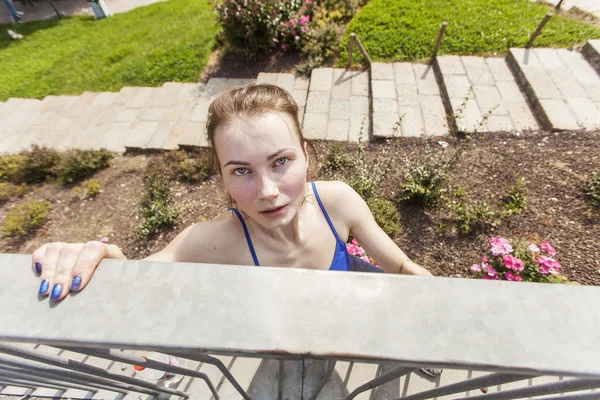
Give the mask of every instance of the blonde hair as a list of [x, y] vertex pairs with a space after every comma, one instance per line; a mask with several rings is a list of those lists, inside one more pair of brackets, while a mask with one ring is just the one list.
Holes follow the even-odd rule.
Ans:
[[299, 120], [299, 107], [291, 95], [285, 90], [277, 86], [269, 84], [249, 84], [241, 87], [233, 87], [220, 94], [209, 106], [206, 124], [206, 134], [211, 147], [214, 166], [220, 175], [220, 166], [215, 145], [215, 135], [218, 127], [229, 122], [234, 117], [248, 118], [253, 117], [260, 117], [270, 112], [275, 112], [287, 114], [293, 122], [292, 129], [298, 136], [303, 149], [306, 143], [312, 154], [311, 160], [316, 160], [316, 155], [313, 146], [304, 138]]

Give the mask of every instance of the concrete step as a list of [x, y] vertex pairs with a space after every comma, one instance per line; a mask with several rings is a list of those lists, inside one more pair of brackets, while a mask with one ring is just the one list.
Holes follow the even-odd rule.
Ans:
[[18, 144], [23, 138], [25, 131], [31, 126], [32, 122], [38, 118], [41, 112], [41, 101], [36, 99], [28, 99], [10, 98], [5, 103], [0, 110], [0, 119], [2, 122], [0, 125], [0, 153], [12, 153], [17, 152], [23, 147]]
[[564, 49], [536, 48], [538, 49], [511, 49], [508, 58], [509, 65], [533, 106], [540, 124], [544, 129], [553, 130], [563, 130], [596, 129], [600, 127], [600, 75], [586, 61], [581, 53]]
[[591, 40], [587, 41], [582, 50], [582, 54], [590, 64], [600, 75], [600, 39]]
[[378, 137], [384, 137], [439, 136], [448, 133], [446, 114], [433, 69], [425, 64], [398, 63], [373, 63], [371, 74], [372, 99], [373, 103], [373, 136]]
[[[362, 139], [367, 141], [370, 136], [370, 128], [371, 124], [369, 112], [369, 84], [368, 71], [346, 71], [345, 69], [320, 68], [312, 70], [303, 122], [303, 130], [305, 138], [313, 139], [358, 142], [362, 129]], [[301, 87], [294, 88], [300, 90], [305, 85], [304, 81]]]
[[504, 58], [488, 58], [468, 56], [441, 56], [436, 59], [435, 67], [448, 113], [452, 117], [448, 119], [453, 131], [471, 132], [519, 131], [539, 129], [538, 125]]

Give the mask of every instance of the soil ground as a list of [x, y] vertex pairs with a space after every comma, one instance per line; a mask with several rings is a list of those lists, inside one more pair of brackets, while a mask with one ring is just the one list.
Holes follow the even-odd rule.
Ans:
[[[435, 275], [466, 277], [470, 266], [480, 261], [492, 236], [529, 239], [538, 238], [550, 241], [558, 251], [557, 259], [562, 263], [565, 275], [570, 279], [586, 285], [600, 285], [600, 261], [596, 257], [600, 242], [600, 219], [583, 194], [582, 183], [600, 168], [600, 131], [594, 132], [533, 132], [520, 134], [494, 133], [474, 138], [452, 170], [450, 180], [451, 193], [460, 187], [474, 200], [500, 199], [515, 181], [515, 176], [523, 176], [527, 183], [527, 207], [523, 214], [495, 227], [484, 224], [468, 235], [461, 234], [455, 217], [450, 213], [447, 199], [434, 209], [426, 209], [414, 204], [398, 203], [402, 224], [402, 230], [392, 238], [413, 260], [426, 267]], [[111, 243], [118, 245], [128, 258], [140, 259], [161, 249], [182, 230], [195, 222], [216, 217], [227, 208], [227, 202], [216, 175], [204, 182], [194, 184], [172, 181], [171, 192], [180, 211], [176, 224], [161, 231], [146, 241], [136, 238], [135, 231], [140, 224], [139, 208], [144, 192], [144, 172], [150, 158], [164, 156], [155, 154], [117, 155], [110, 167], [94, 175], [104, 190], [95, 198], [81, 200], [71, 188], [52, 184], [33, 185], [27, 195], [0, 205], [0, 222], [12, 207], [28, 198], [49, 200], [53, 207], [47, 222], [27, 238], [13, 239], [0, 237], [0, 252], [31, 254], [41, 244], [52, 241], [79, 242], [107, 237]], [[452, 137], [430, 139], [406, 138], [365, 144], [365, 149], [372, 176], [379, 180], [380, 196], [395, 202], [408, 164], [423, 163], [428, 156], [440, 159], [448, 158], [456, 148], [458, 142]], [[316, 142], [315, 147], [322, 165], [334, 143]], [[344, 170], [333, 173], [320, 167], [318, 179], [327, 180], [353, 173]], [[343, 144], [348, 155], [356, 154], [357, 144]]]

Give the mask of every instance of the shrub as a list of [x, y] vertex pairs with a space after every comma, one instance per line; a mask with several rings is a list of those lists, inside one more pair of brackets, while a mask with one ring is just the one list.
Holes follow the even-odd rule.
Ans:
[[1, 204], [9, 200], [10, 198], [23, 195], [27, 191], [27, 187], [24, 185], [17, 185], [7, 182], [0, 182], [0, 204]]
[[15, 184], [20, 183], [20, 173], [21, 169], [25, 162], [26, 158], [22, 153], [18, 155], [6, 155], [0, 156], [0, 182], [10, 182]]
[[504, 217], [510, 216], [515, 214], [519, 215], [525, 210], [527, 205], [526, 192], [526, 182], [523, 176], [517, 178], [517, 182], [513, 185], [508, 188], [507, 194], [503, 201], [503, 207], [504, 209], [502, 215]]
[[60, 163], [57, 167], [57, 175], [59, 180], [63, 185], [80, 181], [90, 176], [96, 172], [109, 166], [109, 162], [113, 156], [111, 153], [105, 150], [72, 150], [64, 155]]
[[34, 184], [43, 182], [48, 178], [52, 178], [56, 176], [55, 168], [60, 163], [60, 154], [55, 150], [35, 145], [33, 145], [31, 150], [25, 151], [20, 154], [23, 156], [23, 163], [19, 166], [18, 181], [27, 184]]
[[490, 240], [490, 249], [482, 259], [481, 264], [475, 264], [470, 269], [476, 277], [488, 280], [500, 280], [553, 283], [568, 283], [567, 279], [559, 274], [562, 267], [560, 263], [554, 259], [556, 251], [549, 242], [533, 243], [526, 244], [520, 241], [510, 241], [504, 238], [496, 237]]
[[23, 236], [33, 232], [44, 223], [51, 210], [51, 203], [47, 201], [30, 200], [16, 206], [7, 213], [4, 219], [2, 229], [5, 235], [9, 237], [19, 236]]
[[294, 0], [215, 0], [214, 7], [218, 21], [223, 29], [222, 33], [226, 41], [236, 50], [243, 54], [248, 58], [254, 58], [258, 55], [270, 53], [275, 48], [285, 49], [297, 47], [301, 43], [308, 29], [308, 23], [310, 19], [312, 1]]
[[344, 148], [341, 144], [336, 143], [330, 148], [325, 164], [325, 168], [331, 171], [339, 171], [345, 168], [352, 167], [354, 163], [352, 158]]
[[410, 166], [406, 175], [406, 180], [401, 187], [401, 192], [400, 201], [406, 201], [420, 204], [426, 207], [430, 207], [434, 206], [446, 191], [445, 186], [447, 179], [447, 173], [442, 167], [434, 163], [430, 162], [423, 165]]
[[339, 52], [339, 44], [345, 28], [334, 22], [329, 22], [321, 26], [317, 25], [310, 31], [306, 41], [302, 47], [302, 54], [303, 60], [301, 64], [297, 67], [297, 71], [302, 74], [309, 75], [313, 69], [320, 67], [324, 64], [329, 63], [336, 57]]
[[452, 208], [458, 217], [460, 232], [464, 234], [468, 234], [472, 232], [474, 228], [495, 221], [496, 214], [487, 202], [483, 201], [468, 201], [468, 199], [461, 199], [457, 204], [453, 204]]
[[179, 162], [177, 169], [179, 179], [184, 181], [193, 182], [198, 182], [203, 181], [210, 177], [212, 173], [212, 163], [209, 155], [205, 153], [201, 153], [198, 158], [187, 158]]
[[142, 201], [141, 208], [141, 214], [143, 222], [136, 232], [137, 236], [142, 239], [146, 239], [155, 233], [161, 227], [172, 225], [178, 217], [179, 211], [173, 203], [171, 197], [168, 185], [168, 181], [160, 177], [151, 176], [146, 178], [146, 192]]
[[586, 196], [590, 203], [593, 207], [600, 208], [600, 173], [594, 172], [593, 171], [591, 179], [583, 184], [583, 190]]
[[96, 180], [92, 179], [87, 181], [80, 187], [75, 188], [74, 191], [78, 196], [82, 200], [88, 197], [93, 197], [101, 192], [101, 183]]
[[376, 197], [370, 199], [367, 203], [371, 211], [376, 222], [388, 236], [393, 236], [399, 232], [401, 228], [399, 214], [395, 205], [390, 201]]

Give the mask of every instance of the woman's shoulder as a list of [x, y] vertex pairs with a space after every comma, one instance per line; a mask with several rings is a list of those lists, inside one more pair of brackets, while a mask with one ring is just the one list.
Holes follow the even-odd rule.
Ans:
[[226, 211], [216, 218], [208, 221], [200, 222], [194, 224], [188, 227], [182, 232], [176, 238], [169, 246], [173, 245], [173, 250], [176, 254], [177, 261], [188, 262], [219, 263], [234, 263], [235, 259], [229, 259], [232, 252], [233, 248], [239, 244], [239, 233], [232, 216], [232, 212]]
[[341, 201], [343, 202], [346, 199], [352, 198], [358, 195], [354, 190], [354, 189], [344, 182], [340, 181], [314, 181], [315, 185], [317, 189], [319, 196], [324, 205], [331, 204], [336, 204]]

